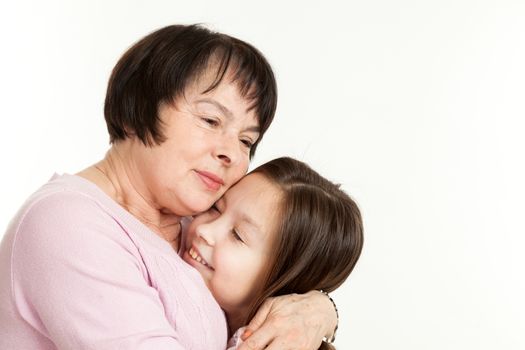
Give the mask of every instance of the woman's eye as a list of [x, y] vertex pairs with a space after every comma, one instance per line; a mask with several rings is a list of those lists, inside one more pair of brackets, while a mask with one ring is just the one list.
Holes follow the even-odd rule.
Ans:
[[245, 147], [250, 148], [252, 148], [253, 144], [250, 140], [241, 140], [241, 141]]
[[237, 229], [232, 229], [231, 232], [233, 236], [236, 240], [241, 242], [244, 243], [244, 242], [236, 230]]
[[217, 119], [206, 117], [201, 117], [202, 120], [207, 124], [213, 127], [215, 127], [219, 125], [219, 121]]

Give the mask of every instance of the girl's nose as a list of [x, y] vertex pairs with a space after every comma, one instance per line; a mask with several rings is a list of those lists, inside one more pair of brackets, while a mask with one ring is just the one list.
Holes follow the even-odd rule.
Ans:
[[207, 245], [211, 246], [215, 246], [215, 241], [213, 233], [213, 228], [211, 223], [204, 223], [197, 226], [196, 231], [197, 235], [205, 241]]

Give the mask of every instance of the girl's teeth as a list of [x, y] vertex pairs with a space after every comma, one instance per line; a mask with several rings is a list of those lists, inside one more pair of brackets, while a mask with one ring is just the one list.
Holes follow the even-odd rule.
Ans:
[[189, 253], [189, 254], [192, 258], [200, 263], [201, 263], [206, 266], [208, 266], [208, 265], [197, 253], [193, 248], [190, 248]]

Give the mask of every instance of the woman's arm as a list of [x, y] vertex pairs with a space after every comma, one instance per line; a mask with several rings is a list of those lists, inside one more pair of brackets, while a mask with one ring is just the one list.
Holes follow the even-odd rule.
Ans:
[[317, 350], [321, 344], [323, 337], [329, 338], [333, 335], [337, 322], [337, 314], [333, 304], [327, 296], [317, 290], [304, 294], [295, 294], [276, 297], [266, 300], [248, 326], [244, 337], [245, 341], [238, 350], [267, 350], [306, 349]]

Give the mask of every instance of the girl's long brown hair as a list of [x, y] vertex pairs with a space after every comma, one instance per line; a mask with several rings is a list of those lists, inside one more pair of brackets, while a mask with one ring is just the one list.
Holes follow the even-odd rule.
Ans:
[[[352, 271], [360, 255], [363, 244], [363, 226], [360, 212], [355, 202], [336, 185], [321, 176], [304, 163], [287, 157], [275, 159], [256, 168], [252, 173], [262, 174], [281, 190], [282, 194], [277, 231], [275, 235], [273, 258], [269, 265], [269, 270], [264, 284], [253, 304], [245, 323], [252, 319], [257, 310], [268, 297], [297, 293], [304, 293], [313, 290], [333, 291], [343, 283]], [[322, 343], [321, 349], [329, 349], [328, 344]]]

